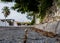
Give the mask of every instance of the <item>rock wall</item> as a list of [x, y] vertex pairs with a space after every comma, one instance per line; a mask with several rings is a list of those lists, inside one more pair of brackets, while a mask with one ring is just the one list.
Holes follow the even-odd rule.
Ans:
[[58, 34], [60, 34], [60, 21], [56, 21], [48, 23], [47, 23], [36, 25], [33, 27], [44, 30], [45, 31], [52, 32]]

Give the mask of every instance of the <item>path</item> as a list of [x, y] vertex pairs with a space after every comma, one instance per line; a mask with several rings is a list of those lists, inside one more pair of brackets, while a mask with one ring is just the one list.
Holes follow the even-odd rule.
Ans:
[[25, 31], [25, 29], [28, 29], [28, 33], [26, 34], [28, 34], [27, 39], [27, 43], [57, 43], [60, 42], [56, 40], [58, 39], [56, 38], [52, 37], [54, 38], [44, 36], [40, 33], [43, 31], [39, 32], [41, 30], [37, 31], [39, 30], [36, 30], [36, 28], [30, 27], [5, 27], [7, 28], [3, 27], [0, 27], [0, 43], [23, 43], [24, 39]]

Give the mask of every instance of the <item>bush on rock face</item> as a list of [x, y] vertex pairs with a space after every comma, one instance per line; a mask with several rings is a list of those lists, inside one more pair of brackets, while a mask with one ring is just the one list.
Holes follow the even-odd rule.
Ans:
[[22, 24], [21, 23], [17, 23], [18, 26]]

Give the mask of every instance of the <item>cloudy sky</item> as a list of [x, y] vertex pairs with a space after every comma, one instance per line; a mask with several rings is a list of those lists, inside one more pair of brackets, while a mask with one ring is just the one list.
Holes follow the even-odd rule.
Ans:
[[[16, 21], [24, 22], [31, 21], [26, 18], [26, 14], [24, 14], [18, 13], [18, 12], [11, 9], [10, 8], [11, 13], [10, 14], [7, 18], [8, 19], [14, 19]], [[5, 18], [2, 12], [2, 8], [5, 6], [8, 6], [9, 8], [15, 4], [13, 3], [9, 2], [11, 3], [6, 3], [0, 2], [0, 19], [4, 19]]]

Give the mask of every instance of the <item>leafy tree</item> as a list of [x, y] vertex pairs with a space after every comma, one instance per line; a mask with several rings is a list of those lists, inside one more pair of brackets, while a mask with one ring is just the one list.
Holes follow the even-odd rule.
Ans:
[[[8, 7], [6, 5], [5, 7], [1, 9], [3, 10], [2, 13], [4, 13], [5, 18], [5, 22], [6, 22], [6, 18], [10, 13], [10, 11]], [[6, 25], [6, 24], [5, 23], [5, 25]]]
[[[15, 0], [15, 5], [12, 7], [13, 9], [18, 11], [19, 12], [23, 13], [28, 12], [26, 13], [33, 12], [33, 15], [32, 15], [35, 19], [35, 14], [36, 16], [38, 12], [39, 15], [38, 16], [42, 22], [43, 20], [46, 15], [47, 9], [49, 12], [49, 9], [53, 6], [55, 5], [53, 4], [55, 1], [58, 2], [58, 0]], [[6, 1], [7, 1], [8, 0], [6, 0]], [[29, 14], [28, 13], [28, 15], [29, 15]]]
[[39, 12], [38, 5], [39, 3], [40, 5], [39, 1], [35, 0], [24, 0], [16, 1], [18, 0], [15, 1], [16, 3], [13, 8], [14, 9], [16, 10], [17, 8], [17, 12], [25, 13], [25, 12], [29, 13], [27, 15], [29, 15], [30, 11], [31, 12], [32, 12], [34, 13], [30, 14], [31, 16], [28, 16], [29, 17], [33, 16], [31, 17], [33, 17], [33, 21], [32, 19], [34, 25], [35, 23], [35, 15], [37, 14], [34, 14]]
[[53, 6], [52, 2], [53, 4], [53, 0], [41, 0], [41, 5], [39, 6], [40, 10], [40, 15], [39, 15], [41, 19], [42, 22], [43, 20], [46, 15], [47, 9], [48, 11], [51, 7], [52, 6]]

